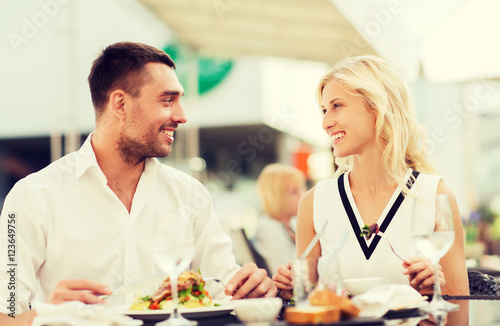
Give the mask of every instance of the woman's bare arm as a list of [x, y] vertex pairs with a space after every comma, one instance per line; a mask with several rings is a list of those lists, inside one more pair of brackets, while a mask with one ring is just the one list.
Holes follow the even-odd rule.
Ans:
[[[312, 188], [303, 195], [299, 203], [297, 218], [296, 244], [297, 254], [297, 258], [303, 253], [310, 242], [316, 234], [314, 229], [313, 214], [313, 201], [315, 188]], [[321, 254], [321, 249], [319, 241], [307, 257], [309, 268], [309, 275], [311, 283], [316, 284], [318, 280], [317, 265], [318, 260]]]

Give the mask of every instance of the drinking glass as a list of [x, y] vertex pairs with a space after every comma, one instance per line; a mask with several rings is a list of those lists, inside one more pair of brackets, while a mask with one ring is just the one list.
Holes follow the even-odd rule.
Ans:
[[426, 312], [437, 315], [441, 312], [453, 311], [459, 308], [459, 306], [448, 302], [443, 299], [441, 293], [441, 289], [438, 274], [439, 261], [448, 251], [451, 247], [455, 239], [453, 218], [449, 201], [448, 195], [439, 193], [436, 197], [435, 208], [435, 225], [434, 229], [430, 228], [420, 221], [418, 215], [414, 216], [413, 231], [413, 236], [419, 253], [430, 260], [433, 266], [434, 276], [434, 292], [433, 297], [429, 305], [422, 309]]
[[292, 272], [294, 300], [296, 306], [302, 306], [310, 304], [307, 299], [309, 293], [311, 289], [311, 285], [309, 279], [309, 271], [308, 260], [305, 258], [299, 258], [292, 261]]
[[160, 266], [168, 275], [171, 283], [172, 299], [172, 306], [173, 310], [168, 319], [156, 324], [159, 326], [188, 326], [197, 325], [197, 321], [187, 320], [178, 312], [179, 305], [178, 290], [178, 280], [179, 274], [188, 268], [194, 256], [195, 248], [195, 241], [193, 231], [191, 225], [180, 218], [170, 224], [167, 232], [162, 233], [160, 237], [155, 242], [153, 246], [153, 250], [155, 257], [158, 261]]

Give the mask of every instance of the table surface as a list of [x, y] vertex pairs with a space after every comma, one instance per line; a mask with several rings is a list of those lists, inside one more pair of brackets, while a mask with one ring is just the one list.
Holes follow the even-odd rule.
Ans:
[[[480, 300], [476, 299], [480, 297], [470, 297], [469, 299], [451, 300], [448, 301], [461, 305], [459, 311], [450, 312], [438, 325], [449, 326], [492, 326], [496, 325], [500, 326], [500, 297], [484, 297]], [[385, 320], [383, 319], [360, 318], [352, 320], [348, 320], [337, 323], [331, 324], [336, 326], [359, 325], [376, 325], [429, 326], [438, 324], [434, 319], [428, 316], [419, 316], [421, 312], [413, 310], [410, 315], [399, 317], [411, 317], [409, 318], [397, 318]], [[199, 326], [240, 326], [244, 324], [239, 321], [235, 315], [230, 314], [207, 318], [203, 318], [197, 319]], [[270, 325], [275, 326], [284, 326], [288, 325], [284, 320], [276, 320]], [[161, 320], [151, 321], [144, 321], [144, 326], [153, 326]], [[396, 314], [392, 317], [398, 317]]]

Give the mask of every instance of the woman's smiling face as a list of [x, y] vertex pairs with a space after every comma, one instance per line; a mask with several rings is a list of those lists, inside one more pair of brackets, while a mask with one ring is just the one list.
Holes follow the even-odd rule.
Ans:
[[377, 148], [375, 127], [376, 119], [376, 112], [369, 109], [365, 99], [357, 92], [347, 87], [343, 86], [333, 78], [325, 86], [322, 91], [321, 108], [323, 115], [322, 127], [327, 133], [331, 139], [335, 157], [345, 157], [353, 155], [359, 155], [368, 149]]

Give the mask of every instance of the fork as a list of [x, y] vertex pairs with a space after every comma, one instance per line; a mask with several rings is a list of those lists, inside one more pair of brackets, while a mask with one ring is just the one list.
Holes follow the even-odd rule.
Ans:
[[384, 233], [380, 231], [379, 231], [375, 234], [381, 236], [381, 238], [383, 238], [389, 245], [394, 254], [401, 260], [404, 262], [405, 261], [401, 256], [397, 254], [390, 242], [387, 238], [386, 238]]
[[204, 277], [202, 278], [206, 281], [213, 281], [221, 285], [225, 288], [227, 286], [224, 281], [221, 280], [213, 277]]

